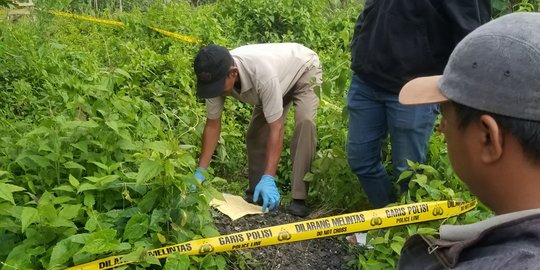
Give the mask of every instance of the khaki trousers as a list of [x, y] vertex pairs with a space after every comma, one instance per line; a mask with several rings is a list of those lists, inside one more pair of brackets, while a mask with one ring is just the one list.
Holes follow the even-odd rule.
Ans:
[[[317, 139], [315, 121], [319, 100], [314, 91], [316, 87], [320, 87], [322, 82], [322, 68], [318, 60], [312, 68], [305, 71], [291, 90], [283, 97], [283, 116], [285, 119], [292, 103], [295, 108], [295, 125], [290, 146], [292, 162], [292, 199], [307, 199], [308, 185], [304, 180], [305, 174], [310, 170], [311, 164], [315, 156]], [[269, 126], [264, 116], [263, 111], [261, 106], [255, 106], [251, 121], [247, 133], [248, 170], [249, 186], [246, 192], [248, 195], [252, 195], [256, 186], [264, 173], [266, 166], [267, 145], [269, 130]]]

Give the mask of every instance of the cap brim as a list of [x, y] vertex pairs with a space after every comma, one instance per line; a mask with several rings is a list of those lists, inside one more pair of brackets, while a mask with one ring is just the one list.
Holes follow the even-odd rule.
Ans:
[[223, 93], [226, 76], [224, 76], [224, 77], [214, 82], [205, 84], [201, 84], [198, 80], [197, 85], [197, 96], [200, 98], [213, 98], [219, 96]]
[[399, 97], [399, 103], [406, 105], [412, 105], [429, 104], [440, 103], [448, 100], [448, 98], [443, 95], [438, 87], [438, 83], [442, 76], [443, 75], [437, 75], [439, 76], [420, 77], [412, 80], [403, 86], [400, 92]]

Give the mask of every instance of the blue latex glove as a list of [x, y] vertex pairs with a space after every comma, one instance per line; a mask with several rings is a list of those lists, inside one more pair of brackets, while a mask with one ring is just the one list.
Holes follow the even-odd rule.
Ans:
[[[195, 174], [194, 172], [194, 177], [201, 182], [201, 183], [205, 181], [206, 179], [203, 173], [203, 172], [207, 172], [207, 169], [200, 167], [199, 166], [196, 170]], [[191, 187], [189, 191], [191, 192], [194, 192], [196, 190], [196, 186], [194, 185], [192, 186]]]
[[267, 208], [270, 210], [272, 210], [276, 207], [280, 200], [280, 196], [279, 192], [275, 183], [275, 177], [268, 175], [263, 175], [258, 183], [255, 188], [253, 201], [257, 201], [260, 193], [263, 200], [262, 212], [265, 213]]
[[207, 171], [207, 169], [200, 167], [199, 166], [196, 170], [195, 174], [194, 172], [194, 177], [201, 182], [201, 183], [205, 181], [206, 179], [203, 173], [203, 172], [206, 173]]

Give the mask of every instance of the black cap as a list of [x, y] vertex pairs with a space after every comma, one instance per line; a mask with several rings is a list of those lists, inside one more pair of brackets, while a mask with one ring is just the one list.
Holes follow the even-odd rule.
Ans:
[[200, 98], [213, 98], [221, 95], [224, 89], [224, 85], [226, 77], [229, 72], [230, 67], [233, 63], [233, 59], [228, 50], [224, 47], [216, 45], [209, 45], [200, 49], [194, 61], [194, 70], [197, 77], [197, 96]]

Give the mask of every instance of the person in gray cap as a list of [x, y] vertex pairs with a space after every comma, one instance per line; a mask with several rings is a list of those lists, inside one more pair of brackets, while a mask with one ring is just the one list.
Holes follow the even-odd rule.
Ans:
[[[275, 43], [273, 44], [258, 44], [243, 46], [229, 51], [222, 46], [212, 45], [203, 47], [198, 53], [194, 62], [194, 69], [197, 76], [197, 97], [206, 99], [207, 119], [203, 135], [202, 149], [195, 177], [201, 181], [205, 180], [204, 174], [210, 162], [219, 138], [221, 127], [221, 117], [224, 107], [225, 96], [230, 96], [255, 106], [247, 135], [248, 174], [249, 186], [246, 192], [247, 200], [262, 204], [264, 213], [268, 207], [271, 211], [279, 204], [280, 195], [275, 182], [276, 173], [283, 144], [284, 122], [291, 104], [295, 106], [295, 124], [291, 144], [292, 170], [292, 202], [289, 209], [292, 214], [303, 217], [310, 214], [306, 202], [308, 188], [304, 178], [310, 167], [315, 155], [316, 147], [316, 135], [315, 118], [319, 102], [318, 96], [314, 92], [320, 87], [322, 79], [322, 68], [317, 54], [307, 47], [294, 43]], [[263, 198], [259, 202], [259, 194]]]
[[478, 199], [495, 212], [496, 216], [477, 223], [466, 225], [443, 225], [440, 229], [440, 239], [416, 235], [410, 238], [403, 247], [397, 269], [540, 269], [540, 51], [540, 13], [517, 13], [501, 17], [474, 30], [459, 43], [451, 55], [442, 76], [436, 76], [417, 78], [409, 82], [402, 88], [399, 98], [400, 102], [407, 105], [440, 103], [442, 116], [440, 127], [445, 136], [450, 161], [456, 173], [468, 186]]

